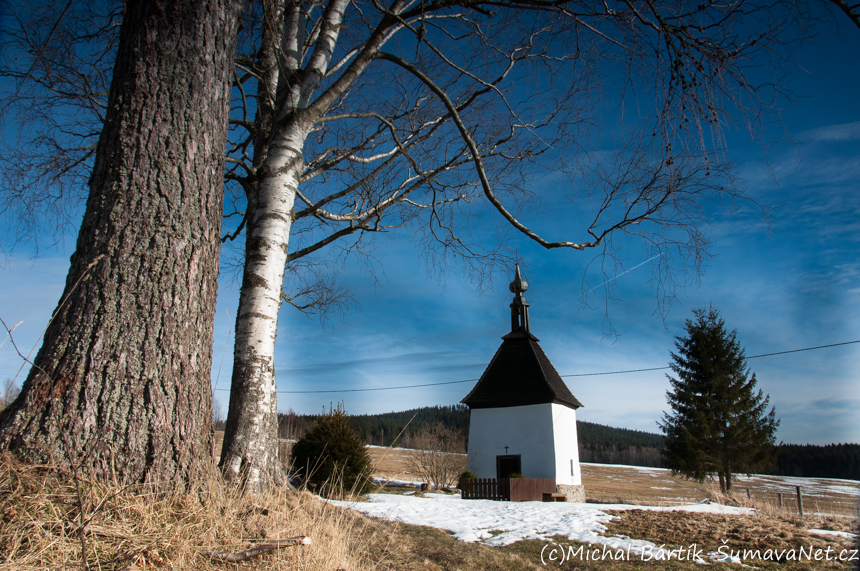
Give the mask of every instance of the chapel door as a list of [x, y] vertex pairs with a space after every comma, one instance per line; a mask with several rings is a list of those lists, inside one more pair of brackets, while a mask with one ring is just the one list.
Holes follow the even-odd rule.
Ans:
[[522, 474], [521, 459], [521, 455], [501, 455], [496, 457], [497, 469], [497, 479], [510, 478], [510, 474]]

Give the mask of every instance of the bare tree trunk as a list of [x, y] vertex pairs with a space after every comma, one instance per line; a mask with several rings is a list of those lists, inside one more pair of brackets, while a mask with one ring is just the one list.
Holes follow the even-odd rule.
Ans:
[[725, 472], [726, 492], [731, 494], [732, 488], [732, 472], [731, 461], [727, 459], [725, 468]]
[[[337, 0], [326, 7], [318, 46], [308, 65], [316, 73], [305, 74], [303, 80], [295, 81], [295, 72], [301, 67], [304, 21], [302, 6], [291, 2], [284, 6], [276, 0], [266, 8], [263, 43], [264, 84], [271, 93], [276, 85], [278, 90], [272, 99], [277, 105], [265, 104], [257, 118], [258, 128], [255, 151], [255, 163], [260, 164], [257, 179], [249, 197], [249, 212], [246, 216], [246, 242], [244, 271], [236, 322], [236, 332], [230, 401], [219, 467], [227, 480], [239, 482], [247, 491], [262, 491], [272, 480], [279, 484], [284, 480], [278, 461], [277, 401], [274, 362], [278, 317], [296, 195], [304, 166], [303, 149], [316, 112], [308, 113], [306, 107], [328, 64], [348, 0]], [[280, 63], [272, 56], [280, 51], [282, 45], [286, 47]]]
[[[231, 391], [219, 466], [227, 480], [235, 480], [240, 473], [251, 478], [254, 489], [261, 489], [260, 480], [265, 480], [268, 473], [277, 474], [277, 403], [274, 381], [273, 359], [267, 359], [259, 353], [272, 356], [276, 330], [266, 331], [267, 312], [274, 310], [276, 316], [280, 305], [279, 296], [280, 290], [268, 292], [272, 303], [266, 304], [266, 287], [261, 288], [264, 278], [249, 272], [249, 265], [246, 261], [236, 321], [236, 333]], [[256, 133], [254, 140], [254, 168], [258, 171], [265, 169], [274, 118], [274, 106], [280, 74], [278, 62], [279, 47], [282, 36], [283, 0], [264, 1], [262, 37], [260, 60], [263, 96], [257, 98]], [[267, 252], [270, 241], [258, 234], [261, 229], [257, 217], [257, 206], [260, 201], [261, 188], [259, 180], [254, 180], [246, 189], [248, 201], [245, 217], [246, 225], [246, 260], [259, 259], [254, 248], [261, 247]], [[261, 458], [261, 466], [251, 467], [247, 460], [249, 456]], [[274, 429], [275, 437], [265, 437]], [[271, 336], [271, 341], [259, 341]], [[272, 279], [271, 272], [263, 272]]]
[[19, 398], [0, 417], [0, 448], [10, 449], [24, 459], [82, 465], [102, 477], [114, 477], [124, 482], [167, 483], [182, 488], [211, 468], [211, 408], [210, 375], [212, 334], [217, 284], [223, 192], [222, 173], [227, 132], [229, 85], [242, 2], [237, 0], [183, 0], [157, 2], [130, 0], [126, 5], [104, 127], [100, 137], [87, 206], [67, 280], [65, 290]]
[[237, 312], [233, 370], [229, 409], [220, 464], [222, 472], [228, 480], [239, 480], [248, 491], [262, 491], [272, 479], [277, 483], [283, 480], [277, 458], [277, 400], [274, 365], [274, 357], [281, 289], [284, 277], [295, 198], [303, 165], [302, 152], [306, 134], [302, 129], [292, 128], [273, 142], [264, 170], [270, 174], [261, 183], [252, 219], [247, 222], [246, 257], [239, 306]]

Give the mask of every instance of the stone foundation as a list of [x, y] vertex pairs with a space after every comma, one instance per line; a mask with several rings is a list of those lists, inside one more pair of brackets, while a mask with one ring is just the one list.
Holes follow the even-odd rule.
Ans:
[[571, 502], [584, 503], [586, 500], [585, 490], [583, 485], [567, 485], [559, 484], [557, 487], [557, 493], [564, 493], [567, 497], [566, 501]]

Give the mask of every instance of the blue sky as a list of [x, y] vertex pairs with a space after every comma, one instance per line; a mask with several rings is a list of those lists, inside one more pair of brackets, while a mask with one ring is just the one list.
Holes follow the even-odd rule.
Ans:
[[[544, 251], [524, 240], [513, 239], [527, 265], [532, 330], [561, 375], [665, 367], [675, 339], [693, 308], [715, 304], [750, 356], [860, 339], [860, 106], [856, 105], [860, 87], [860, 31], [845, 24], [839, 32], [829, 29], [794, 56], [800, 69], [790, 70], [788, 84], [797, 96], [796, 104], [781, 113], [795, 142], [763, 149], [737, 132], [729, 133], [730, 156], [739, 167], [751, 197], [773, 208], [769, 232], [753, 209], [743, 208], [734, 216], [718, 215], [711, 225], [714, 257], [700, 283], [687, 285], [663, 317], [655, 311], [655, 297], [648, 258], [634, 249], [624, 253], [626, 269], [642, 265], [619, 278], [607, 312], [618, 335], [606, 334], [604, 304], [592, 297], [590, 306], [583, 306], [581, 282], [590, 255], [572, 251]], [[509, 276], [500, 277], [494, 290], [478, 294], [454, 266], [443, 283], [429, 277], [407, 240], [394, 234], [378, 241], [381, 280], [376, 285], [357, 264], [344, 262], [344, 279], [357, 301], [353, 312], [320, 326], [286, 305], [281, 311], [276, 366], [279, 391], [362, 389], [466, 380], [479, 377], [509, 328]], [[860, 442], [860, 343], [748, 361], [781, 421], [777, 439], [793, 443]], [[61, 292], [74, 242], [72, 235], [56, 248], [42, 250], [37, 259], [25, 246], [6, 252], [0, 272], [0, 316], [10, 326], [22, 321], [13, 338], [25, 355], [34, 348]], [[584, 406], [578, 413], [581, 420], [653, 432], [666, 406], [665, 392], [669, 387], [664, 370], [639, 373], [566, 378], [568, 385]], [[399, 390], [279, 395], [279, 408], [311, 414], [341, 400], [351, 414], [375, 413], [459, 402], [473, 386], [472, 382]], [[232, 328], [239, 291], [233, 274], [221, 278], [213, 353], [213, 385], [222, 407], [226, 410], [232, 357]], [[0, 349], [0, 380], [26, 377], [19, 358], [8, 340]], [[563, 220], [540, 220], [547, 232], [561, 236], [566, 230]], [[604, 278], [590, 272], [589, 283], [597, 286]]]

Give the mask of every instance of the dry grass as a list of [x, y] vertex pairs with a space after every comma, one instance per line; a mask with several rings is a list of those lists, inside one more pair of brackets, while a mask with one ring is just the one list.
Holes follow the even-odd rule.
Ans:
[[[624, 535], [676, 547], [694, 544], [705, 552], [717, 551], [722, 547], [725, 552], [737, 552], [745, 550], [764, 552], [769, 549], [780, 552], [800, 549], [825, 551], [829, 546], [832, 554], [853, 548], [853, 541], [842, 537], [808, 534], [807, 529], [820, 528], [857, 533], [856, 522], [845, 518], [795, 517], [775, 517], [759, 512], [749, 515], [729, 515], [672, 511], [662, 511], [631, 510], [620, 512], [606, 511], [620, 518], [608, 524], [606, 535]], [[843, 568], [839, 562], [812, 562], [798, 566], [802, 568]], [[759, 559], [755, 565], [783, 564], [778, 562], [763, 561]], [[757, 560], [750, 558], [746, 563]]]
[[[106, 570], [202, 570], [228, 569], [369, 570], [480, 570], [509, 571], [544, 568], [539, 561], [545, 542], [523, 541], [501, 549], [458, 541], [445, 531], [372, 519], [350, 510], [336, 507], [306, 492], [275, 490], [263, 496], [245, 496], [226, 489], [215, 477], [195, 494], [158, 494], [144, 487], [121, 488], [79, 478], [80, 498], [72, 475], [54, 467], [21, 465], [4, 455], [0, 460], [0, 567], [19, 570], [77, 568]], [[856, 532], [857, 520], [811, 515], [801, 519], [790, 513], [776, 513], [762, 509], [754, 516], [729, 516], [675, 512], [620, 511], [606, 535], [620, 534], [668, 545], [688, 545], [693, 542], [715, 549], [723, 538], [739, 548], [834, 545], [846, 543], [841, 539], [810, 535], [806, 530], [813, 527]], [[589, 496], [598, 495], [605, 501], [656, 503], [661, 494], [672, 496], [664, 501], [696, 500], [717, 495], [713, 489], [663, 474], [626, 468], [583, 465], [584, 480]], [[281, 538], [310, 535], [313, 545], [288, 547], [236, 564], [211, 559], [205, 551], [236, 553]], [[700, 570], [701, 566], [691, 562], [641, 562], [573, 561], [558, 568], [599, 570], [656, 569]], [[414, 480], [404, 468], [409, 450], [370, 449], [378, 463], [377, 475]], [[779, 569], [819, 569], [821, 564], [784, 564]], [[715, 564], [710, 569], [737, 569], [737, 565]], [[81, 514], [85, 523], [81, 540]], [[734, 498], [745, 499], [745, 494], [737, 493]]]
[[[718, 485], [713, 482], [700, 483], [677, 476], [672, 476], [668, 470], [635, 468], [626, 466], [582, 464], [582, 480], [590, 501], [639, 505], [670, 506], [695, 503], [708, 498], [722, 504], [753, 507], [775, 517], [791, 517], [798, 513], [794, 486], [780, 476], [757, 475], [737, 481], [731, 496], [720, 494]], [[795, 480], [801, 483], [805, 513], [833, 515], [857, 518], [860, 493], [860, 482], [809, 478]], [[779, 508], [778, 495], [781, 491], [783, 495], [783, 509]]]
[[[605, 503], [623, 503], [637, 505], [670, 506], [695, 503], [707, 498], [715, 499], [720, 503], [753, 507], [774, 516], [791, 516], [798, 513], [794, 486], [786, 483], [778, 476], [758, 475], [738, 481], [731, 497], [722, 496], [717, 485], [710, 483], [701, 483], [672, 475], [667, 469], [644, 469], [619, 465], [585, 464], [581, 465], [583, 483], [589, 501]], [[831, 514], [857, 518], [860, 493], [860, 482], [819, 479], [799, 479], [802, 483], [805, 513]], [[421, 481], [421, 475], [414, 470], [409, 459], [414, 451], [408, 449], [372, 447], [368, 449], [375, 467], [374, 477], [413, 481]], [[779, 509], [778, 492], [783, 492], [783, 509]], [[461, 466], [465, 471], [467, 455], [461, 455]], [[751, 499], [747, 499], [747, 489], [750, 490]]]
[[[765, 487], [735, 487], [731, 494], [723, 494], [716, 482], [709, 482], [701, 485], [703, 491], [707, 492], [712, 500], [720, 504], [754, 508], [758, 515], [793, 522], [805, 521], [811, 527], [853, 532], [854, 528], [850, 522], [858, 520], [858, 510], [860, 499], [860, 482], [851, 483], [844, 481], [846, 491], [821, 490], [815, 488], [813, 483], [804, 486], [811, 493], [803, 492], [804, 517], [800, 517], [797, 505], [796, 490], [784, 487], [782, 508], [780, 507], [777, 492]], [[762, 478], [772, 478], [767, 476], [756, 476], [751, 481]], [[854, 490], [853, 496], [850, 489]]]
[[[52, 467], [22, 465], [5, 455], [0, 460], [0, 568], [24, 571], [39, 569], [158, 570], [207, 571], [233, 569], [347, 570], [352, 571], [459, 570], [514, 571], [539, 568], [539, 558], [484, 546], [460, 542], [442, 530], [370, 519], [354, 511], [334, 506], [306, 492], [280, 491], [261, 496], [245, 496], [225, 492], [217, 481], [193, 494], [159, 495], [138, 487], [118, 488], [83, 479], [79, 480], [82, 503], [78, 497], [75, 479], [68, 473]], [[289, 547], [237, 564], [215, 561], [205, 555], [208, 550], [235, 553], [279, 538], [308, 534], [313, 540], [313, 545]], [[85, 519], [83, 548], [79, 530], [82, 510]]]
[[808, 529], [829, 529], [852, 532], [856, 531], [856, 522], [834, 519], [827, 521], [815, 518], [776, 518], [760, 513], [748, 515], [733, 515], [672, 511], [631, 510], [621, 511], [606, 511], [621, 518], [608, 523], [608, 535], [625, 535], [658, 543], [677, 545], [695, 543], [707, 551], [716, 551], [725, 539], [725, 544], [734, 549], [753, 549], [762, 548], [787, 549], [803, 547], [824, 548], [828, 545], [850, 543], [849, 539], [833, 536], [821, 536], [808, 533]]
[[[81, 567], [85, 560], [90, 569], [222, 569], [235, 566], [210, 559], [204, 552], [208, 550], [235, 553], [273, 540], [303, 535], [311, 536], [313, 545], [287, 547], [264, 555], [253, 561], [254, 569], [278, 569], [349, 570], [377, 569], [390, 550], [391, 530], [352, 511], [333, 506], [307, 493], [281, 490], [262, 496], [248, 496], [226, 491], [216, 479], [195, 493], [175, 495], [156, 494], [143, 487], [118, 488], [83, 479], [77, 481], [81, 489], [80, 502], [72, 475], [52, 467], [20, 465], [7, 455], [0, 458], [0, 566], [8, 565], [21, 570], [71, 567]], [[82, 512], [84, 523], [82, 540], [80, 523]]]

